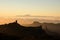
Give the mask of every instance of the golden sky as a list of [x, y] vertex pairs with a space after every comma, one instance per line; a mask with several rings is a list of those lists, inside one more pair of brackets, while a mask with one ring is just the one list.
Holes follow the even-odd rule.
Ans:
[[21, 15], [25, 15], [29, 14], [30, 15], [43, 16], [59, 16], [60, 18], [60, 0], [0, 0], [0, 16], [5, 16], [3, 17], [8, 16], [12, 16]]

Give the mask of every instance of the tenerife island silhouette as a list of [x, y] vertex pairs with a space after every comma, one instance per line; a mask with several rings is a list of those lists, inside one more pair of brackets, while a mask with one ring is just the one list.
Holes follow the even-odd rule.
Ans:
[[19, 24], [18, 25], [17, 19], [16, 21], [8, 24], [0, 25], [0, 39], [5, 40], [59, 40], [59, 38], [55, 38], [54, 36], [51, 36], [46, 33], [45, 30], [42, 29], [42, 25], [41, 25], [38, 27], [26, 27]]

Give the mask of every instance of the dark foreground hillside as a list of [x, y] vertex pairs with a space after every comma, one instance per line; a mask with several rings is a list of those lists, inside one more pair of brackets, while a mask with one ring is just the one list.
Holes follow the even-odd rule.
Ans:
[[43, 30], [41, 25], [38, 27], [25, 27], [18, 24], [17, 21], [15, 22], [3, 25], [0, 25], [0, 40], [60, 40], [60, 38], [56, 36], [53, 36], [49, 35]]

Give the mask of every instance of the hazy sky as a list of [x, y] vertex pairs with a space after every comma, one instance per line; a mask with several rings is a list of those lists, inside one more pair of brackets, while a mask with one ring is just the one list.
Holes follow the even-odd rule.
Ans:
[[0, 16], [9, 16], [22, 15], [30, 14], [31, 15], [36, 15], [39, 16], [37, 15], [42, 16], [60, 16], [60, 0], [0, 0]]

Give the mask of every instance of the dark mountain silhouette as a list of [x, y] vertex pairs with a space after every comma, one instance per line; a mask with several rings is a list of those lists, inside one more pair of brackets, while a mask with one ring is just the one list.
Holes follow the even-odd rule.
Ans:
[[[60, 23], [43, 23], [42, 25], [43, 25], [43, 27], [45, 27], [45, 29], [47, 28], [49, 31], [46, 30], [50, 34], [51, 33], [52, 35], [55, 35], [56, 34], [56, 35], [60, 35]], [[50, 32], [49, 32], [50, 31]]]
[[[15, 21], [15, 22], [3, 25], [0, 25], [0, 39], [5, 40], [5, 39], [8, 40], [56, 40], [54, 39], [58, 40], [58, 37], [57, 39], [52, 36], [48, 35], [42, 28], [42, 25], [41, 25], [37, 27], [26, 27], [21, 25], [16, 22], [18, 21]], [[35, 21], [35, 23], [36, 23], [36, 22]]]

